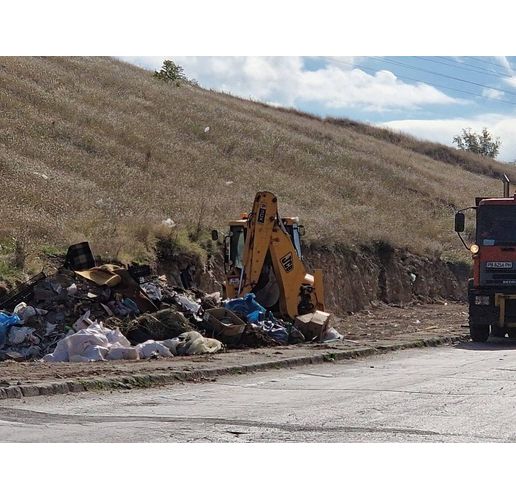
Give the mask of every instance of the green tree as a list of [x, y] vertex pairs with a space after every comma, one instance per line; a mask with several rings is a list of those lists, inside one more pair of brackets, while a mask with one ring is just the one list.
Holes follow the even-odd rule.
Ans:
[[170, 60], [164, 60], [162, 67], [159, 71], [155, 71], [153, 76], [160, 80], [176, 83], [174, 84], [179, 87], [182, 82], [189, 82], [185, 75], [182, 67], [176, 64]]
[[472, 152], [485, 157], [494, 158], [499, 154], [499, 149], [501, 145], [501, 142], [499, 138], [494, 138], [488, 130], [488, 129], [484, 127], [481, 133], [476, 133], [471, 130], [471, 128], [463, 129], [461, 134], [454, 137], [453, 141], [459, 149]]

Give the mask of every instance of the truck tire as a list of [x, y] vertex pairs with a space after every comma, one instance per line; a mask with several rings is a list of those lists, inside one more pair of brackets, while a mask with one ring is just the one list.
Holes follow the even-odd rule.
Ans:
[[494, 337], [501, 338], [505, 338], [505, 335], [510, 332], [505, 328], [500, 328], [499, 326], [495, 325], [494, 324], [491, 328], [491, 335]]
[[470, 325], [470, 333], [471, 339], [475, 342], [485, 342], [488, 340], [489, 336], [489, 326], [487, 325]]

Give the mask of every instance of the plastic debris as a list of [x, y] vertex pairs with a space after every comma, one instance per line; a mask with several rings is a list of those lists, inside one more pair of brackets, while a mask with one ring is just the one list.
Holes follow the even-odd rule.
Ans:
[[20, 324], [22, 319], [16, 314], [9, 314], [4, 312], [0, 312], [0, 336], [5, 335], [9, 327], [13, 325]]
[[145, 342], [137, 345], [136, 349], [139, 355], [140, 359], [146, 359], [158, 356], [167, 357], [172, 357], [173, 355], [167, 347], [161, 343], [153, 340], [149, 340]]
[[73, 325], [72, 328], [77, 332], [84, 329], [88, 328], [93, 322], [90, 318], [91, 311], [87, 310]]
[[248, 293], [242, 298], [234, 299], [227, 301], [224, 305], [225, 308], [242, 316], [246, 316], [248, 322], [253, 323], [257, 322], [265, 317], [266, 309], [257, 302], [253, 293]]
[[286, 328], [280, 324], [274, 321], [268, 320], [256, 322], [256, 326], [260, 327], [267, 335], [281, 344], [288, 344], [289, 335]]
[[104, 327], [102, 323], [94, 322], [86, 328], [65, 337], [59, 341], [53, 353], [45, 355], [42, 361], [47, 362], [75, 362], [98, 361], [106, 360], [111, 348], [130, 347], [130, 343], [121, 333], [118, 329], [111, 329]]
[[12, 345], [22, 344], [23, 342], [39, 343], [39, 339], [32, 334], [36, 331], [34, 328], [27, 327], [21, 326], [23, 327], [12, 326], [9, 331], [8, 336], [8, 343]]
[[194, 331], [190, 331], [182, 334], [178, 337], [179, 342], [176, 347], [176, 351], [178, 355], [194, 355], [212, 353], [220, 352], [223, 348], [223, 344], [219, 341], [217, 339], [207, 338], [203, 336], [198, 332]]
[[159, 286], [154, 283], [144, 283], [140, 285], [142, 289], [148, 296], [151, 300], [157, 301], [161, 301], [163, 297], [163, 295]]
[[343, 339], [343, 337], [335, 328], [331, 327], [328, 327], [324, 333], [323, 340], [323, 342], [327, 342], [326, 343], [338, 341]]
[[167, 218], [167, 219], [161, 221], [161, 224], [167, 227], [172, 228], [176, 226], [176, 224], [171, 218]]
[[175, 297], [176, 302], [181, 306], [189, 311], [193, 314], [197, 314], [202, 306], [200, 304], [190, 299], [186, 296], [177, 294]]

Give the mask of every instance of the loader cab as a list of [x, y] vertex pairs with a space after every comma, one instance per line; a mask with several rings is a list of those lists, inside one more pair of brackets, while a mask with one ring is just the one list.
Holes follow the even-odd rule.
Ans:
[[[247, 218], [244, 218], [230, 222], [230, 229], [225, 241], [225, 265], [231, 269], [242, 269], [243, 264], [245, 241], [247, 230]], [[285, 229], [289, 235], [298, 256], [302, 259], [301, 239], [304, 234], [304, 226], [300, 225], [298, 217], [287, 217], [282, 219], [283, 224]]]

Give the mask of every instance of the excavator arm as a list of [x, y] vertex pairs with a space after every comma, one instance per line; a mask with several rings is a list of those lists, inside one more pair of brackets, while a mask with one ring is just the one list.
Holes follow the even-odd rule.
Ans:
[[252, 211], [248, 217], [242, 268], [237, 295], [242, 297], [245, 293], [252, 292], [258, 283], [263, 269], [267, 253], [270, 253], [274, 274], [280, 290], [279, 298], [280, 313], [293, 319], [300, 314], [304, 314], [318, 310], [324, 311], [322, 273], [319, 269], [314, 276], [307, 273], [303, 262], [297, 253], [290, 236], [283, 224], [278, 214], [277, 198], [271, 192], [258, 192], [255, 198]]
[[252, 211], [248, 218], [243, 260], [244, 265], [239, 294], [240, 295], [250, 292], [257, 285], [270, 244], [270, 242], [277, 215], [277, 199], [271, 192], [259, 192], [256, 196], [253, 205]]

